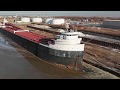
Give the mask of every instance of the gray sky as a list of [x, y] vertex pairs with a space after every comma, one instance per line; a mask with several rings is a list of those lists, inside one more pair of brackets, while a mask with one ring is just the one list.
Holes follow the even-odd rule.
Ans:
[[120, 17], [120, 11], [0, 11], [0, 15], [24, 15], [33, 16], [37, 15], [42, 16], [97, 16], [112, 17]]

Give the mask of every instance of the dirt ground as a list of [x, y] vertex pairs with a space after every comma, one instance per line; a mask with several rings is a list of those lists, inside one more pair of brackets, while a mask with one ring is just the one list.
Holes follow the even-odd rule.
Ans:
[[98, 45], [90, 44], [86, 44], [85, 49], [84, 59], [94, 62], [104, 65], [111, 68], [112, 69], [113, 69], [118, 72], [120, 73], [120, 51], [115, 49], [105, 47]]

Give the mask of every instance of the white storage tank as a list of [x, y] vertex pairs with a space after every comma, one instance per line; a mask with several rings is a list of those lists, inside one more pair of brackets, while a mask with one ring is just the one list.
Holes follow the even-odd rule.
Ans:
[[50, 24], [52, 23], [53, 18], [46, 18], [45, 21], [45, 23]]
[[61, 33], [61, 32], [65, 32], [65, 30], [63, 29], [57, 29], [57, 31]]
[[21, 20], [23, 22], [30, 22], [30, 18], [24, 17], [22, 17]]
[[32, 18], [32, 22], [42, 22], [42, 18]]
[[52, 24], [57, 25], [64, 24], [65, 22], [65, 20], [63, 19], [53, 19], [52, 22]]

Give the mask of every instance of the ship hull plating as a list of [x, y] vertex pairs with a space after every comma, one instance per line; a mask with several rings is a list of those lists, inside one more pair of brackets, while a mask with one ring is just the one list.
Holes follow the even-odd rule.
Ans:
[[38, 57], [39, 57], [45, 60], [53, 63], [62, 64], [68, 66], [75, 66], [76, 62], [77, 64], [78, 69], [80, 67], [81, 67], [83, 59], [83, 51], [67, 51], [59, 50], [51, 49], [51, 48], [40, 45], [38, 47]]

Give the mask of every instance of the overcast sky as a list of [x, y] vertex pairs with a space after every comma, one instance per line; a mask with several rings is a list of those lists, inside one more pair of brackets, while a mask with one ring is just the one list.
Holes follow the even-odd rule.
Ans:
[[120, 11], [0, 11], [0, 15], [21, 15], [36, 16], [36, 15], [39, 16], [37, 15], [42, 16], [97, 16], [112, 17], [120, 17]]

